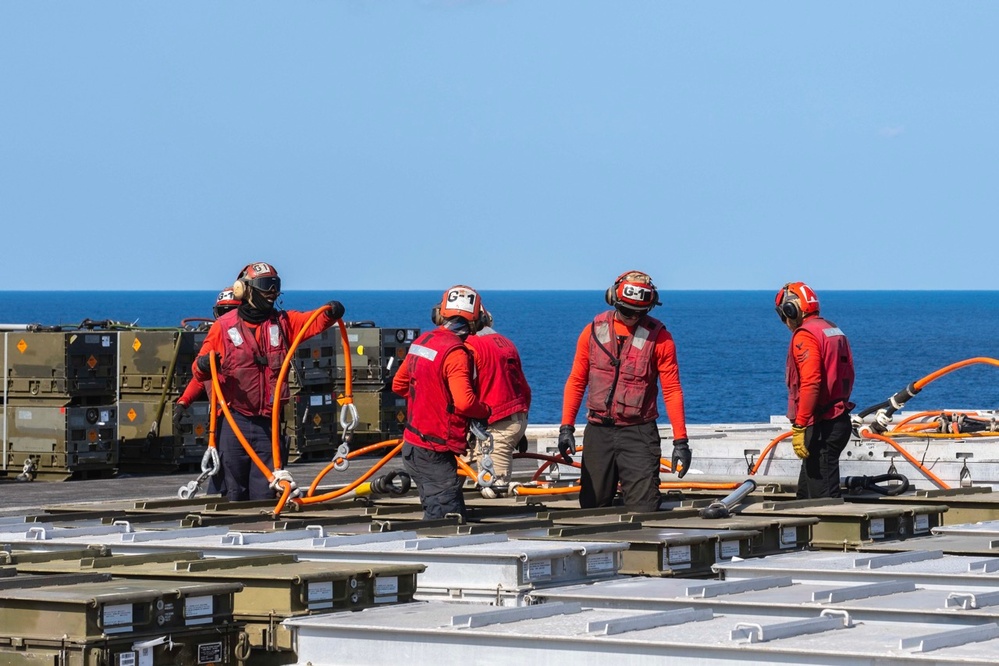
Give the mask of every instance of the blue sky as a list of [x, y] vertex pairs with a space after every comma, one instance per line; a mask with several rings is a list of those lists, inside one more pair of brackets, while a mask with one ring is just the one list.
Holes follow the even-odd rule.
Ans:
[[279, 267], [286, 289], [441, 289], [458, 282], [484, 289], [601, 289], [628, 268], [647, 270], [661, 289], [775, 289], [798, 278], [822, 289], [999, 289], [991, 247], [999, 198], [999, 2], [699, 2], [551, 0], [274, 2], [53, 2], [9, 0], [0, 4], [0, 212], [4, 230], [5, 289], [218, 289], [246, 263], [263, 259]]

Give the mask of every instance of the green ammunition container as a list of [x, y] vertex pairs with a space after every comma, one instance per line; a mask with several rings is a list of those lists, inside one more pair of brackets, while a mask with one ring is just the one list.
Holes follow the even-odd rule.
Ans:
[[0, 663], [14, 665], [119, 666], [234, 665], [242, 626], [233, 619], [233, 598], [243, 585], [233, 582], [210, 583], [142, 580], [70, 581], [60, 585], [55, 577], [50, 585], [0, 589]]
[[117, 388], [117, 332], [111, 331], [39, 332], [17, 331], [4, 333], [7, 364], [5, 371], [8, 398], [50, 398], [92, 396], [115, 396]]
[[5, 470], [19, 472], [28, 463], [39, 479], [50, 480], [77, 478], [104, 478], [112, 475], [118, 463], [118, 444], [117, 440], [118, 414], [116, 405], [75, 406], [52, 400], [20, 400], [14, 399], [5, 406], [7, 437], [5, 452]]

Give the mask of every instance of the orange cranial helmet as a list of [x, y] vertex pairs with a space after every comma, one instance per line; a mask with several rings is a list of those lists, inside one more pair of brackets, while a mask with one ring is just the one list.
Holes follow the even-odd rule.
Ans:
[[610, 305], [640, 314], [646, 313], [659, 304], [658, 292], [649, 275], [639, 271], [628, 271], [619, 276], [605, 294], [605, 300]]
[[473, 333], [482, 328], [484, 321], [484, 311], [480, 295], [473, 289], [464, 285], [457, 285], [450, 288], [443, 293], [441, 303], [433, 308], [431, 318], [434, 324], [440, 325], [449, 320], [457, 318], [467, 321]]
[[775, 309], [783, 321], [799, 321], [805, 317], [819, 313], [819, 301], [817, 295], [809, 286], [802, 282], [786, 283], [777, 293], [775, 299]]

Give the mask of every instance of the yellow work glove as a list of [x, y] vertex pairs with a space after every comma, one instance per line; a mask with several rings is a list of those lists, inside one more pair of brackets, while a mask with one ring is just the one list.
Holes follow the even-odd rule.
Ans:
[[801, 459], [807, 458], [809, 454], [806, 443], [806, 437], [807, 427], [793, 424], [791, 429], [792, 435], [792, 443], [795, 454]]

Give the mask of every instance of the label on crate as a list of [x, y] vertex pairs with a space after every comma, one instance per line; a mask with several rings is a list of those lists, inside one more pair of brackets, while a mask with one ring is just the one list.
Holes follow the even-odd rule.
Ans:
[[184, 614], [187, 625], [207, 624], [211, 622], [213, 618], [213, 596], [197, 596], [185, 598], [185, 610]]
[[308, 583], [307, 588], [307, 605], [310, 610], [329, 608], [333, 606], [333, 581], [320, 581]]
[[116, 604], [103, 606], [102, 618], [105, 633], [118, 633], [131, 631], [133, 620], [133, 608], [132, 604]]
[[736, 540], [725, 540], [719, 542], [716, 546], [716, 557], [721, 560], [729, 560], [740, 555], [740, 541]]
[[224, 655], [222, 642], [214, 642], [210, 643], [198, 644], [197, 648], [198, 664], [219, 664], [224, 663]]
[[547, 580], [551, 579], [552, 573], [552, 559], [528, 559], [526, 573], [528, 580], [535, 581]]
[[780, 548], [794, 548], [797, 544], [797, 527], [782, 527], [780, 531], [780, 537], [779, 544]]
[[665, 546], [663, 552], [663, 556], [662, 569], [685, 569], [691, 567], [691, 545], [677, 545], [675, 546]]
[[595, 553], [586, 557], [586, 570], [588, 574], [612, 570], [615, 568], [615, 553], [605, 552], [607, 553]]
[[377, 576], [374, 582], [374, 601], [376, 604], [385, 603], [398, 603], [399, 581], [398, 576]]
[[885, 522], [883, 518], [875, 518], [870, 520], [869, 534], [872, 539], [877, 538], [884, 538], [885, 534]]
[[919, 514], [914, 517], [914, 533], [923, 533], [929, 531], [929, 514]]

